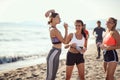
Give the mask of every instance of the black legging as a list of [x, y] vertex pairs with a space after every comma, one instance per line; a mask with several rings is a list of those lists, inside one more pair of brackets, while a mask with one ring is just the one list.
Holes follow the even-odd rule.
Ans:
[[98, 54], [98, 57], [102, 56], [100, 54], [101, 50], [99, 46], [97, 44], [98, 42], [102, 43], [102, 40], [97, 41], [96, 39], [97, 50]]
[[101, 50], [99, 46], [97, 46], [98, 57], [102, 56], [100, 54]]

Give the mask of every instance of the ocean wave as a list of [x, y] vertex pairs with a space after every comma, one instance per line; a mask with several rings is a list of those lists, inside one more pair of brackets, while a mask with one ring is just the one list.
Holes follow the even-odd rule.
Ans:
[[8, 63], [15, 62], [21, 60], [23, 60], [23, 57], [17, 56], [19, 57], [1, 57], [0, 60], [0, 64]]
[[0, 42], [4, 42], [3, 41], [5, 42], [14, 41], [23, 41], [20, 39], [0, 39]]
[[42, 56], [46, 57], [45, 56], [47, 55], [41, 55], [35, 54], [37, 55], [32, 55], [22, 56], [18, 56], [14, 57], [8, 56], [10, 57], [6, 56], [0, 57], [0, 64], [10, 63], [23, 60], [33, 59], [40, 58]]

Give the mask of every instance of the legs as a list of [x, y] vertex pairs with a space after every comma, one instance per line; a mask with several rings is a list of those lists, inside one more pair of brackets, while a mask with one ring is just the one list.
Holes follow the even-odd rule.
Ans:
[[[84, 77], [84, 63], [81, 63], [77, 65], [79, 75], [80, 79], [81, 80], [85, 80]], [[67, 66], [66, 69], [66, 80], [70, 80], [74, 66]]]
[[114, 73], [116, 69], [117, 63], [115, 62], [109, 62], [108, 64], [107, 62], [106, 73], [106, 80], [114, 80]]
[[66, 69], [66, 80], [70, 80], [72, 73], [74, 66], [67, 66]]
[[53, 71], [52, 80], [55, 80], [56, 75], [58, 70], [59, 64], [59, 55], [56, 55], [53, 61]]
[[97, 47], [98, 55], [98, 57], [100, 57], [100, 53], [101, 51], [100, 47]]
[[59, 56], [61, 52], [62, 51], [59, 51], [55, 49], [51, 50], [47, 58], [47, 75], [46, 80], [55, 80], [56, 74], [58, 69], [59, 63]]
[[96, 41], [96, 43], [98, 55], [96, 59], [99, 59], [101, 55], [100, 56], [101, 51], [100, 46], [101, 42]]
[[80, 79], [81, 80], [85, 80], [84, 75], [84, 63], [81, 63], [77, 65], [79, 75]]
[[67, 55], [67, 61], [66, 66], [67, 64], [66, 71], [66, 80], [70, 80], [74, 66], [75, 63], [77, 66], [80, 79], [80, 80], [84, 80], [84, 61], [83, 54], [77, 53], [79, 54], [74, 54], [69, 52]]
[[103, 66], [104, 68], [105, 73], [106, 73], [107, 67], [107, 62], [104, 62]]
[[70, 80], [74, 66], [75, 62], [75, 58], [76, 58], [75, 54], [74, 54], [70, 52], [67, 53], [66, 68], [66, 80]]
[[118, 56], [116, 51], [114, 50], [108, 50], [110, 51], [106, 51], [106, 53], [104, 55], [104, 61], [108, 61], [106, 62], [104, 62], [104, 69], [106, 73], [106, 80], [114, 80], [114, 73], [116, 69], [118, 60]]
[[99, 59], [100, 58], [100, 54], [101, 50], [99, 46], [97, 46], [97, 49], [98, 55], [96, 59]]

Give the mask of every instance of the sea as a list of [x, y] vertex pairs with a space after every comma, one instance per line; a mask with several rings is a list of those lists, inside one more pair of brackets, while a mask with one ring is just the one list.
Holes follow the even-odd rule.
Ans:
[[[38, 64], [45, 63], [46, 63], [46, 58], [48, 53], [52, 46], [49, 33], [49, 26], [45, 24], [44, 25], [38, 24], [37, 25], [25, 24], [4, 23], [0, 23], [0, 72], [2, 72], [8, 70], [24, 67]], [[95, 38], [92, 34], [93, 28], [86, 26], [87, 30], [88, 30], [90, 35], [88, 41], [88, 45], [96, 43], [95, 42]], [[60, 58], [61, 59], [65, 59], [66, 57], [67, 50], [65, 48], [64, 50], [64, 45], [63, 43], [62, 52]], [[61, 31], [61, 33], [64, 37], [64, 29], [63, 24], [61, 24], [56, 27]], [[71, 25], [70, 27], [70, 24], [68, 29], [70, 34], [72, 31], [72, 33], [76, 31], [75, 30], [74, 26]]]

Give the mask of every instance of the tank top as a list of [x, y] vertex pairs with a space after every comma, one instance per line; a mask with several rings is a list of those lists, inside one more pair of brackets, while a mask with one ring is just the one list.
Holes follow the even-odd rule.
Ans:
[[73, 36], [70, 42], [70, 44], [75, 43], [76, 43], [76, 46], [83, 47], [84, 47], [85, 39], [82, 35], [82, 39], [77, 39], [75, 35], [75, 33], [73, 33]]
[[103, 42], [103, 44], [107, 46], [115, 46], [116, 45], [116, 41], [113, 36], [112, 36], [109, 34], [108, 34], [104, 37]]

